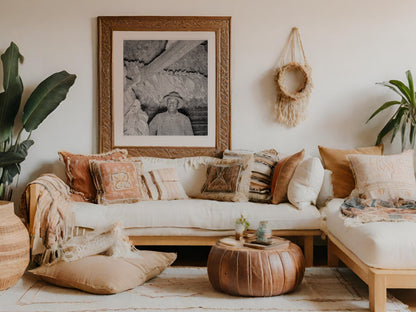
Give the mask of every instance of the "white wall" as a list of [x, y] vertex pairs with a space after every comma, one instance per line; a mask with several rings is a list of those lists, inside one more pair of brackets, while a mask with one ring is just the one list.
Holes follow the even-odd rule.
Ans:
[[[207, 0], [67, 0], [0, 0], [0, 53], [4, 51], [13, 40], [26, 58], [20, 70], [27, 95], [39, 82], [52, 73], [64, 69], [78, 76], [66, 100], [32, 135], [35, 143], [23, 165], [17, 196], [21, 193], [24, 185], [44, 172], [62, 172], [62, 168], [57, 162], [57, 150], [65, 150], [81, 153], [98, 152], [97, 107], [96, 87], [97, 83], [97, 44], [96, 17], [108, 15], [213, 15], [232, 16], [231, 38], [232, 147], [256, 150], [273, 147], [285, 153], [292, 153], [304, 148], [311, 154], [317, 155], [317, 145], [345, 148], [374, 144], [376, 135], [388, 118], [383, 116], [368, 125], [364, 124], [371, 112], [394, 95], [374, 83], [390, 79], [405, 79], [404, 72], [408, 69], [415, 70], [416, 42], [414, 38], [416, 2], [411, 0], [392, 1], [388, 0]], [[273, 117], [273, 105], [275, 94], [272, 73], [292, 26], [299, 27], [308, 59], [313, 69], [314, 89], [310, 100], [307, 120], [295, 128], [288, 129], [276, 123]], [[388, 153], [400, 151], [397, 144], [386, 148]]]

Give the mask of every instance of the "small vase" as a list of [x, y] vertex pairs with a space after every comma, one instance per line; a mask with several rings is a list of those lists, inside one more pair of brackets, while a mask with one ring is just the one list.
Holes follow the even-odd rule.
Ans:
[[243, 234], [245, 229], [245, 226], [242, 224], [236, 224], [235, 229], [235, 239], [237, 240], [241, 240], [243, 238]]
[[0, 290], [4, 290], [15, 285], [24, 273], [29, 262], [29, 250], [30, 248], [28, 231], [22, 222], [14, 213], [14, 206], [12, 202], [0, 201]]
[[269, 227], [268, 226], [268, 221], [260, 221], [259, 226], [256, 232], [257, 236], [257, 240], [264, 241], [265, 241], [271, 238], [271, 231]]

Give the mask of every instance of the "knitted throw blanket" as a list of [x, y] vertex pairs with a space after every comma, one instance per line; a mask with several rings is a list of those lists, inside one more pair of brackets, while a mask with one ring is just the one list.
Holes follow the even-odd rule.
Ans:
[[376, 199], [364, 199], [357, 197], [353, 197], [344, 201], [340, 208], [341, 210], [341, 214], [347, 217], [344, 224], [352, 226], [372, 222], [401, 222], [405, 221], [410, 222], [416, 222], [416, 200], [408, 200], [398, 199], [385, 201]]

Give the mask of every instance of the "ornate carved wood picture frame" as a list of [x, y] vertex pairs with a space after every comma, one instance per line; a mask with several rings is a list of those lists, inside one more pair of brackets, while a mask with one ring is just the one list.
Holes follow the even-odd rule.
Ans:
[[153, 156], [171, 158], [202, 155], [217, 156], [224, 150], [231, 148], [230, 66], [230, 31], [231, 17], [159, 16], [98, 16], [98, 89], [99, 123], [99, 148], [101, 153], [116, 148], [126, 148], [131, 156]]

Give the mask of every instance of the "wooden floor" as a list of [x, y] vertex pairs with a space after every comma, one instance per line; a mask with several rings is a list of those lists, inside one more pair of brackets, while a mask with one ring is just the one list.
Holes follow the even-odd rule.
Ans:
[[[206, 262], [211, 247], [203, 246], [183, 246], [179, 247], [173, 246], [143, 246], [138, 249], [146, 249], [160, 251], [175, 252], [179, 255], [173, 266], [206, 266]], [[416, 312], [416, 289], [390, 289], [389, 292], [398, 299], [409, 306], [410, 311]], [[315, 246], [314, 251], [314, 261], [315, 265], [322, 266], [326, 266], [326, 246]]]

